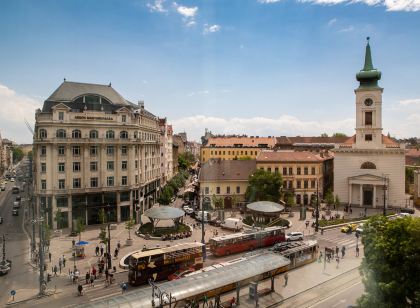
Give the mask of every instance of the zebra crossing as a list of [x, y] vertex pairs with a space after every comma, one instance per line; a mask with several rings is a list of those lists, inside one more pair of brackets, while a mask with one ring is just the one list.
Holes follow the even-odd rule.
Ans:
[[322, 241], [327, 242], [325, 246], [329, 247], [332, 246], [337, 246], [341, 247], [345, 245], [346, 249], [352, 248], [357, 246], [356, 245], [362, 246], [361, 239], [356, 237], [355, 233], [349, 234], [339, 232], [339, 230], [335, 230], [330, 232], [326, 231], [323, 235], [319, 234], [318, 233], [317, 239], [318, 241]]

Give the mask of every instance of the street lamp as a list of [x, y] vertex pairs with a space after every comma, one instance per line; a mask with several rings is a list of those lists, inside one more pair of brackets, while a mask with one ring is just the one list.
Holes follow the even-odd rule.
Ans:
[[40, 237], [39, 246], [39, 260], [40, 264], [39, 268], [40, 270], [39, 285], [39, 296], [41, 296], [45, 295], [46, 284], [44, 280], [44, 265], [45, 267], [44, 258], [44, 233], [43, 226], [44, 218], [42, 215], [44, 214], [44, 209], [42, 201], [40, 204], [40, 215], [41, 217], [38, 218], [39, 226], [39, 239]]
[[386, 176], [385, 178], [384, 176], [384, 180], [383, 191], [384, 192], [383, 199], [383, 215], [386, 216], [386, 198], [387, 184], [386, 186], [387, 182]]
[[110, 206], [108, 202], [107, 207], [108, 225], [108, 237], [107, 254], [107, 266], [109, 271], [112, 267], [111, 260], [111, 253], [110, 244], [111, 240], [110, 229], [111, 222], [110, 224]]
[[315, 221], [315, 232], [318, 232], [319, 226], [319, 179], [317, 179], [316, 185], [316, 204]]

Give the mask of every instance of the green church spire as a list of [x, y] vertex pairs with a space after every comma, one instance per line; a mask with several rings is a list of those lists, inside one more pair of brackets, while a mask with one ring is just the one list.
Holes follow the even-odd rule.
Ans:
[[368, 36], [367, 38], [367, 42], [365, 54], [365, 61], [363, 69], [358, 73], [357, 72], [356, 78], [360, 83], [359, 89], [360, 88], [371, 88], [378, 87], [378, 82], [381, 78], [381, 72], [373, 67], [371, 52], [371, 50], [369, 42], [370, 38]]

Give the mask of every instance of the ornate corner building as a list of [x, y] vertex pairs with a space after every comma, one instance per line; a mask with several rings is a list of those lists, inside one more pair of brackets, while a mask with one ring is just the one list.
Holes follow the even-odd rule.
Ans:
[[[109, 213], [112, 221], [120, 222], [138, 216], [135, 211], [142, 212], [154, 204], [159, 190], [161, 173], [160, 150], [160, 132], [158, 118], [146, 110], [143, 102], [133, 104], [125, 99], [109, 85], [88, 84], [64, 81], [50, 97], [44, 102], [42, 110], [37, 110], [34, 139], [34, 194], [37, 208], [45, 211], [48, 222], [54, 229], [70, 227], [75, 220], [82, 218], [87, 225], [99, 223], [98, 211], [102, 208]], [[59, 222], [54, 219], [58, 208], [62, 214]]]
[[356, 97], [356, 134], [343, 143], [336, 146], [334, 162], [334, 193], [340, 197], [341, 203], [363, 207], [388, 207], [392, 206], [401, 207], [406, 206], [405, 189], [405, 145], [397, 143], [390, 138], [382, 134], [382, 97], [383, 89], [377, 85], [381, 77], [381, 72], [373, 67], [369, 40], [366, 47], [364, 68], [355, 76], [360, 85], [355, 91]]

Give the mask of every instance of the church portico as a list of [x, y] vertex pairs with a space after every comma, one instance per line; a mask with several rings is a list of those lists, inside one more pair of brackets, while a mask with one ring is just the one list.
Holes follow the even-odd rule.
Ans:
[[348, 199], [349, 200], [348, 204], [350, 205], [364, 207], [383, 207], [384, 193], [384, 186], [385, 188], [385, 199], [386, 207], [388, 207], [388, 200], [387, 196], [388, 192], [388, 180], [386, 177], [382, 177], [369, 174], [364, 175], [356, 176], [348, 178], [348, 190], [349, 194]]

